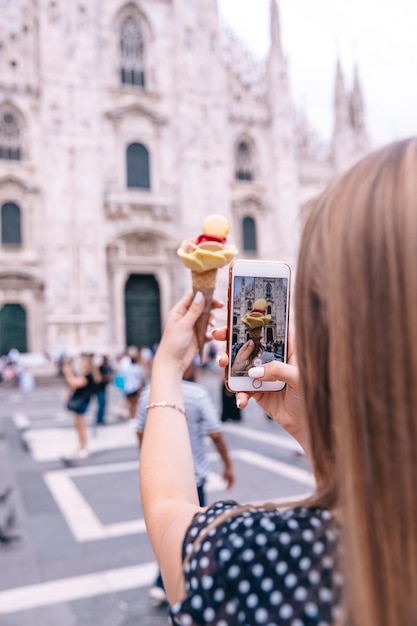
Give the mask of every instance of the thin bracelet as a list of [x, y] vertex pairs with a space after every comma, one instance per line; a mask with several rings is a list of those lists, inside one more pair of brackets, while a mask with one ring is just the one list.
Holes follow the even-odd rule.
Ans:
[[181, 408], [181, 407], [174, 403], [168, 403], [165, 401], [161, 401], [163, 402], [153, 402], [146, 406], [146, 410], [159, 407], [166, 408], [171, 408], [176, 410], [183, 414], [187, 420], [187, 417], [184, 409]]

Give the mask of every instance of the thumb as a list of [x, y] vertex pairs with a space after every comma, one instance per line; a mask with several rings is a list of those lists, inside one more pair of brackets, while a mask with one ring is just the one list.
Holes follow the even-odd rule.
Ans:
[[264, 365], [264, 366], [253, 367], [248, 370], [248, 375], [252, 378], [261, 379], [265, 381], [282, 381], [293, 387], [298, 387], [299, 383], [299, 371], [297, 366], [275, 361]]
[[188, 314], [192, 314], [191, 315], [195, 322], [201, 314], [204, 308], [205, 304], [205, 299], [201, 291], [197, 291], [194, 296], [192, 300], [191, 304], [188, 310]]

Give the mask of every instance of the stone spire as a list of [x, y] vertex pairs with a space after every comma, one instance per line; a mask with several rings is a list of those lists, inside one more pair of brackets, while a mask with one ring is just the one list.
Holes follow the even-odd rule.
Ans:
[[345, 88], [345, 81], [340, 61], [338, 58], [336, 70], [334, 107], [335, 105], [335, 120], [333, 140], [333, 151], [334, 163], [336, 172], [344, 170], [363, 156], [369, 151], [370, 144], [365, 122], [364, 108], [362, 90], [359, 79], [358, 70], [355, 65], [352, 91]]
[[341, 130], [349, 124], [349, 105], [345, 85], [345, 81], [343, 71], [341, 65], [340, 58], [338, 58], [336, 68], [335, 89], [334, 96], [335, 118], [335, 132]]
[[271, 40], [271, 52], [273, 50], [277, 52], [282, 56], [282, 50], [281, 31], [279, 11], [277, 3], [277, 0], [270, 0], [270, 18]]
[[361, 83], [360, 82], [358, 68], [355, 64], [354, 73], [354, 77], [353, 88], [351, 98], [351, 113], [352, 125], [356, 131], [361, 131], [365, 128], [364, 113], [364, 107]]
[[277, 0], [270, 0], [270, 20], [271, 40], [269, 53], [268, 68], [268, 76], [269, 90], [272, 100], [271, 104], [276, 110], [281, 109], [281, 115], [284, 110], [288, 113], [291, 108], [291, 98], [289, 88], [289, 83], [287, 61], [283, 52], [282, 46], [280, 20]]

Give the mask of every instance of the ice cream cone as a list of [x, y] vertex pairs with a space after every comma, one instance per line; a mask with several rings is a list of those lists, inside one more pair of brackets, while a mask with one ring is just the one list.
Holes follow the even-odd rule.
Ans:
[[262, 332], [262, 327], [257, 327], [255, 328], [254, 328], [249, 331], [249, 335], [250, 339], [252, 339], [254, 343], [254, 347], [249, 357], [249, 360], [251, 360], [257, 356], [261, 346]]
[[197, 321], [195, 326], [199, 352], [201, 363], [203, 360], [203, 356], [204, 346], [206, 342], [206, 333], [209, 320], [216, 280], [217, 268], [202, 272], [198, 272], [192, 271], [192, 285], [194, 294], [198, 291], [202, 292], [205, 299], [205, 306], [203, 311]]

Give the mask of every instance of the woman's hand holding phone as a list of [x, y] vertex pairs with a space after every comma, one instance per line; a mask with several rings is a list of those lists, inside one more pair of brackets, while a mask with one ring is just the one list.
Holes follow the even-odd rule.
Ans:
[[[273, 361], [259, 367], [251, 367], [248, 371], [250, 378], [259, 378], [263, 381], [273, 382], [278, 380], [285, 382], [285, 387], [279, 391], [261, 391], [247, 392], [241, 391], [236, 393], [237, 403], [241, 409], [246, 407], [252, 396], [260, 407], [283, 428], [294, 437], [308, 454], [309, 445], [303, 412], [299, 380], [299, 372], [296, 362], [295, 354], [292, 348], [291, 335], [288, 340], [288, 362]], [[227, 335], [227, 327], [212, 330], [213, 339], [224, 341]], [[227, 353], [219, 352], [217, 356], [217, 362], [220, 367], [227, 368], [229, 359]], [[240, 350], [244, 350], [246, 343]]]

